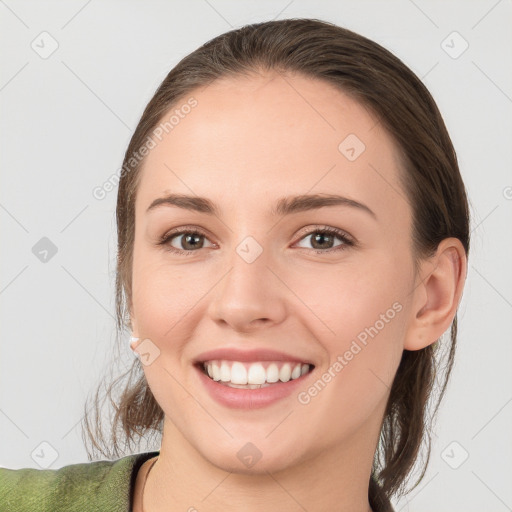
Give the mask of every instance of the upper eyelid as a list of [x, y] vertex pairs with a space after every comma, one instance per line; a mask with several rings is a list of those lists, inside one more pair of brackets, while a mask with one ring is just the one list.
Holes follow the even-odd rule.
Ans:
[[344, 230], [340, 228], [336, 228], [332, 226], [321, 225], [318, 225], [300, 230], [298, 235], [302, 238], [310, 235], [317, 232], [322, 232], [324, 231], [331, 232], [331, 234], [335, 236], [344, 237], [351, 241], [354, 241], [354, 237]]

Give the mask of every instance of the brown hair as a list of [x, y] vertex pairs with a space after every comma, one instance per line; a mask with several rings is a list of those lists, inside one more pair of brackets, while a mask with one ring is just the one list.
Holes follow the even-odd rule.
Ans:
[[[314, 19], [286, 19], [248, 25], [215, 37], [181, 60], [167, 75], [146, 107], [125, 153], [117, 200], [118, 253], [116, 283], [117, 335], [122, 338], [125, 328], [130, 329], [129, 311], [135, 215], [134, 204], [143, 160], [133, 158], [169, 110], [197, 88], [206, 86], [220, 78], [250, 75], [261, 70], [298, 74], [330, 83], [359, 102], [375, 115], [396, 142], [402, 167], [400, 179], [413, 213], [412, 251], [416, 266], [421, 259], [434, 254], [439, 243], [447, 237], [458, 237], [468, 255], [469, 249], [469, 212], [465, 188], [459, 171], [456, 154], [441, 115], [430, 93], [417, 76], [400, 60], [380, 45], [356, 33], [325, 21]], [[457, 317], [455, 313], [448, 343], [435, 343], [417, 351], [404, 350], [392, 387], [383, 420], [378, 448], [375, 454], [369, 488], [370, 503], [375, 504], [398, 493], [405, 494], [417, 486], [425, 474], [431, 450], [430, 426], [443, 397], [453, 364], [457, 334]], [[126, 373], [110, 384], [106, 392], [115, 411], [109, 438], [104, 439], [100, 424], [99, 387], [94, 400], [96, 434], [90, 430], [86, 403], [85, 425], [92, 444], [108, 457], [120, 457], [116, 428], [122, 426], [122, 438], [130, 444], [135, 434], [141, 438], [151, 432], [161, 434], [164, 414], [148, 387], [140, 361], [136, 358]], [[405, 491], [404, 484], [417, 459], [424, 440], [427, 445], [423, 470], [413, 487]], [[128, 374], [129, 378], [118, 398], [112, 398], [113, 389]], [[430, 416], [428, 412], [437, 387], [439, 392]]]

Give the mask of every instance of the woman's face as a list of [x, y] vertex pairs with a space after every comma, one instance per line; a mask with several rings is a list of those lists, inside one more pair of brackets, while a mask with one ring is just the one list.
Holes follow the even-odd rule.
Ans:
[[[176, 116], [147, 155], [137, 194], [133, 269], [132, 322], [135, 335], [146, 340], [144, 371], [153, 394], [182, 440], [216, 466], [232, 471], [244, 471], [240, 449], [261, 455], [255, 470], [280, 470], [340, 448], [360, 453], [364, 445], [371, 459], [389, 391], [400, 360], [413, 310], [411, 306], [415, 284], [411, 248], [411, 211], [398, 180], [399, 169], [393, 142], [374, 117], [365, 108], [327, 83], [307, 78], [267, 74], [258, 78], [225, 78], [191, 94], [196, 106], [183, 108], [190, 96], [177, 104], [163, 121]], [[254, 408], [244, 401], [236, 407], [214, 398], [208, 390], [214, 385], [218, 393], [249, 393], [206, 379], [195, 365], [202, 353], [222, 348], [246, 351], [271, 349], [315, 366], [312, 372], [302, 376], [284, 396]], [[174, 194], [190, 196], [189, 206], [201, 196], [215, 206], [214, 214], [165, 202], [148, 209], [154, 201]], [[316, 208], [314, 201], [297, 203], [302, 208], [281, 208], [295, 204], [293, 197], [305, 195], [339, 195], [366, 206], [356, 206], [346, 202]], [[161, 238], [177, 227], [187, 233], [177, 234], [160, 245]], [[265, 370], [275, 358], [256, 356]], [[335, 234], [320, 232], [326, 227], [340, 231], [346, 241]], [[241, 357], [227, 356], [229, 367]], [[195, 228], [201, 235], [186, 234]]]

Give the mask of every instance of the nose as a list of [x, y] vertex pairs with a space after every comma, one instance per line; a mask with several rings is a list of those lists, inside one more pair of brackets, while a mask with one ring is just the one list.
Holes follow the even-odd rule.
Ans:
[[234, 330], [241, 332], [249, 332], [264, 326], [268, 326], [281, 323], [286, 315], [286, 289], [281, 280], [276, 277], [276, 265], [272, 264], [270, 252], [264, 249], [253, 261], [243, 250], [238, 252], [234, 250], [230, 258], [226, 258], [226, 265], [220, 281], [212, 291], [210, 304], [208, 309], [210, 316], [215, 322], [227, 324]]

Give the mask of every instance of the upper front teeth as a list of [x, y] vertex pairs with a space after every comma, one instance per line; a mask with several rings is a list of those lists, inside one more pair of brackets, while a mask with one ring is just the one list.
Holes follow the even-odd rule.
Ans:
[[275, 362], [265, 362], [247, 363], [228, 361], [223, 360], [221, 361], [209, 361], [202, 364], [210, 377], [215, 381], [230, 382], [234, 384], [255, 384], [274, 383], [278, 381], [287, 382], [291, 379], [295, 379], [307, 373], [310, 369], [310, 365], [305, 363]]

